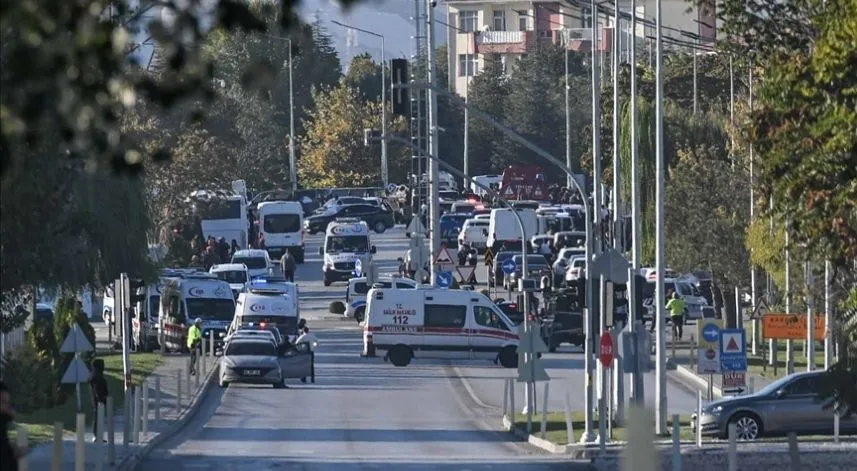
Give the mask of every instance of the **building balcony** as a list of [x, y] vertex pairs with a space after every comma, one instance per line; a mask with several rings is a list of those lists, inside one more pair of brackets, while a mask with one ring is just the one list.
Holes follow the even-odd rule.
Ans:
[[[592, 32], [591, 28], [573, 28], [565, 30], [555, 30], [553, 36], [554, 44], [561, 45], [566, 42], [569, 51], [590, 52], [592, 49]], [[613, 34], [613, 28], [605, 27], [601, 27], [596, 51], [607, 51], [611, 49]]]
[[521, 54], [525, 53], [535, 44], [536, 40], [535, 32], [531, 31], [486, 31], [482, 32], [473, 33], [475, 49], [478, 54]]

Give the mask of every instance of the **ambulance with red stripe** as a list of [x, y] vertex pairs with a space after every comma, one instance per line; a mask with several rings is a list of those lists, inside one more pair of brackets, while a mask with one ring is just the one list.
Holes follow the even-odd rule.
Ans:
[[491, 360], [507, 368], [517, 367], [518, 328], [487, 296], [474, 291], [432, 288], [412, 290], [373, 288], [367, 295], [367, 319], [364, 325], [364, 347], [373, 344], [375, 349], [386, 352], [385, 358], [396, 366], [406, 366], [415, 358], [443, 358]]

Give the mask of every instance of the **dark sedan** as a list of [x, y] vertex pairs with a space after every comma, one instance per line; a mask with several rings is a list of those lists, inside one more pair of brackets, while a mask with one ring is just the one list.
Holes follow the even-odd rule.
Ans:
[[318, 214], [308, 217], [305, 221], [305, 229], [311, 234], [315, 234], [319, 232], [325, 232], [329, 224], [338, 218], [348, 217], [361, 219], [367, 223], [369, 227], [377, 233], [382, 233], [388, 228], [394, 226], [394, 214], [386, 205], [376, 206], [369, 204], [355, 204], [351, 205], [345, 205], [328, 211], [322, 214]]

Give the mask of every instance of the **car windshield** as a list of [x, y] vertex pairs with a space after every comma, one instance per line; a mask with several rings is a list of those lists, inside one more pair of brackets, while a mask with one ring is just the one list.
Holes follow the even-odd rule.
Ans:
[[254, 341], [255, 342], [229, 342], [225, 354], [227, 356], [276, 356], [276, 349], [271, 343]]
[[219, 279], [227, 282], [228, 283], [247, 283], [247, 275], [246, 271], [242, 270], [235, 270], [231, 271], [219, 271], [214, 273]]
[[204, 320], [213, 320], [228, 321], [233, 319], [235, 310], [235, 304], [233, 299], [219, 298], [199, 298], [187, 297], [186, 301], [188, 317], [192, 319], [198, 317]]
[[293, 233], [301, 231], [300, 220], [300, 216], [296, 214], [273, 214], [264, 216], [263, 227], [264, 232], [277, 234], [286, 233]]
[[[366, 295], [371, 288], [372, 287], [365, 282], [356, 282], [354, 285], [354, 292], [351, 294], [360, 295]], [[389, 289], [393, 286], [392, 282], [386, 281], [381, 282], [376, 282], [376, 284], [381, 284], [385, 288]]]
[[326, 244], [326, 252], [331, 253], [338, 253], [342, 252], [351, 253], [359, 253], [368, 252], [368, 237], [364, 235], [352, 235], [348, 236], [328, 236]]
[[562, 254], [562, 258], [566, 259], [566, 260], [570, 259], [573, 255], [581, 255], [585, 254], [585, 250], [581, 249], [582, 250], [563, 250]]
[[244, 264], [249, 269], [263, 269], [267, 268], [267, 263], [264, 257], [233, 257], [232, 263]]
[[158, 295], [149, 296], [149, 314], [150, 318], [157, 318], [159, 315], [160, 301], [161, 297]]

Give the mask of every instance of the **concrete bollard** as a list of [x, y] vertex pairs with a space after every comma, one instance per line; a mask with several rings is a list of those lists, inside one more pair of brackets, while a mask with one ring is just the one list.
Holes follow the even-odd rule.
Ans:
[[737, 427], [735, 423], [728, 423], [728, 449], [727, 453], [728, 457], [728, 471], [738, 471], [737, 460]]
[[208, 343], [209, 350], [209, 354], [212, 358], [213, 357], [215, 356], [214, 343], [214, 332], [210, 330], [209, 335], [209, 345]]
[[207, 357], [204, 353], [200, 358], [202, 376], [206, 376], [208, 371], [207, 366], [208, 366]]
[[61, 471], [63, 466], [63, 422], [55, 422], [53, 434], [51, 469], [53, 471]]
[[114, 400], [112, 396], [108, 396], [106, 401], [107, 427], [107, 463], [112, 466], [115, 462], [115, 432], [114, 409]]
[[621, 471], [629, 471], [656, 470], [661, 469], [658, 451], [654, 445], [654, 436], [653, 431], [654, 415], [652, 411], [633, 405], [629, 410], [627, 445], [622, 452], [621, 463]]
[[75, 455], [75, 471], [85, 471], [86, 448], [85, 443], [85, 415], [79, 412], [76, 416], [76, 432]]
[[[188, 403], [190, 400], [191, 395], [192, 397], [192, 383], [191, 378], [190, 369], [188, 368], [186, 372], [186, 387], [187, 397]], [[190, 363], [188, 363], [188, 365], [190, 368]]]
[[754, 394], [755, 392], [755, 377], [751, 376], [748, 379], [748, 393], [750, 394]]
[[102, 471], [105, 459], [105, 447], [103, 442], [105, 406], [101, 404], [97, 405], [95, 422], [98, 433], [96, 434], [94, 447], [96, 451], [95, 456], [96, 458], [95, 463], [95, 471]]
[[512, 378], [510, 388], [510, 416], [511, 414], [510, 421], [512, 430], [516, 429], [515, 428], [516, 420], [516, 414], [517, 414], [515, 406], [515, 380]]
[[[199, 364], [201, 363], [200, 356], [202, 355], [198, 355], [196, 359], [196, 364], [194, 365], [194, 369], [196, 373], [194, 376], [194, 391], [198, 390], [200, 386], [200, 376], [203, 374]], [[189, 397], [190, 400], [190, 394]]]
[[681, 448], [680, 435], [681, 431], [680, 426], [680, 414], [672, 414], [672, 471], [682, 471], [682, 465]]
[[142, 381], [142, 420], [141, 429], [143, 436], [146, 436], [148, 432], [149, 400], [149, 385], [147, 380]]
[[565, 395], [564, 399], [566, 427], [567, 429], [568, 443], [576, 443], [574, 434], [573, 423], [573, 418], [571, 404], [571, 395], [567, 392]]
[[503, 417], [507, 419], [508, 409], [508, 400], [510, 381], [509, 379], [505, 379], [504, 381], [504, 385], [503, 408]]
[[839, 443], [840, 441], [840, 415], [838, 412], [834, 412], [834, 443]]
[[133, 443], [138, 444], [140, 443], [140, 429], [141, 421], [142, 399], [141, 388], [135, 388], [133, 399], [134, 400], [132, 414], [133, 420], [132, 431]]
[[792, 471], [801, 471], [800, 456], [798, 445], [797, 436], [795, 432], [790, 432], [788, 435], [788, 449], [790, 458], [791, 468]]
[[696, 427], [695, 435], [697, 447], [702, 447], [702, 434], [700, 422], [701, 417], [702, 413], [702, 391], [698, 389], [697, 394]]
[[[21, 427], [17, 427], [17, 446], [22, 450], [26, 450], [28, 447], [28, 438], [26, 430]], [[28, 471], [29, 465], [28, 456], [24, 454], [18, 461], [18, 469], [21, 471]]]
[[155, 422], [158, 423], [160, 422], [161, 402], [161, 391], [160, 376], [156, 375], [154, 379], [155, 381], [155, 396], [154, 400], [155, 418]]
[[182, 372], [179, 368], [176, 372], [177, 387], [176, 398], [176, 412], [180, 414], [182, 407]]
[[540, 432], [543, 440], [546, 436], [548, 405], [549, 382], [545, 382], [544, 385], [542, 407], [542, 418]]

